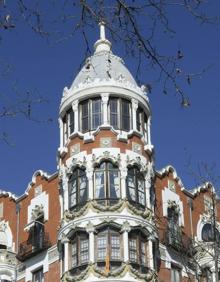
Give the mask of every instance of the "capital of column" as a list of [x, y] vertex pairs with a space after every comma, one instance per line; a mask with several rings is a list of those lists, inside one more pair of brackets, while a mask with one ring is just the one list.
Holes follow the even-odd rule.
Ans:
[[131, 228], [131, 227], [128, 221], [125, 221], [122, 226], [122, 231], [125, 232], [130, 232]]
[[132, 104], [132, 109], [136, 111], [138, 108], [138, 101], [136, 99], [132, 98], [131, 100]]
[[78, 111], [78, 100], [76, 100], [72, 102], [72, 109], [74, 112]]
[[95, 229], [93, 224], [90, 222], [89, 222], [86, 227], [86, 231], [89, 233], [93, 233]]
[[86, 171], [86, 175], [88, 179], [88, 180], [92, 180], [93, 179], [93, 175], [94, 169], [87, 169]]
[[103, 104], [107, 104], [109, 99], [109, 93], [104, 93], [102, 94], [101, 95], [101, 96]]

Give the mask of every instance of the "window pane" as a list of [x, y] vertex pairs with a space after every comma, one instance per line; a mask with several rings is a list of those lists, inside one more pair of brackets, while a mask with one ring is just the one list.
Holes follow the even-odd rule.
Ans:
[[89, 244], [88, 239], [82, 239], [80, 243], [80, 259], [82, 264], [85, 263], [87, 263], [89, 259]]
[[117, 260], [121, 259], [120, 258], [120, 239], [119, 235], [113, 234], [111, 236], [111, 258]]
[[95, 99], [97, 100], [92, 100], [92, 129], [96, 129], [100, 124], [101, 126], [101, 99]]
[[70, 134], [74, 132], [74, 112], [71, 110], [69, 113], [69, 119], [70, 125], [69, 123]]
[[80, 177], [79, 182], [79, 190], [80, 188], [79, 195], [79, 203], [82, 202], [86, 201], [87, 199], [87, 178], [85, 174], [84, 175]]
[[98, 259], [100, 259], [104, 260], [106, 257], [107, 240], [107, 234], [102, 234], [104, 235], [98, 235], [97, 239], [97, 243]]
[[146, 246], [145, 242], [141, 241], [141, 261], [142, 265], [146, 265], [147, 264], [146, 257], [147, 253], [146, 255]]
[[73, 178], [70, 183], [70, 188], [68, 189], [70, 189], [69, 193], [70, 193], [69, 197], [71, 198], [69, 198], [70, 202], [70, 207], [74, 206], [75, 204], [76, 206], [76, 195], [77, 183], [76, 178]]
[[130, 129], [130, 102], [125, 100], [122, 100], [121, 111], [121, 124], [122, 130], [129, 131]]
[[87, 100], [86, 102], [82, 103], [81, 107], [82, 115], [82, 131], [84, 132], [89, 130], [89, 120], [88, 107], [89, 105]]
[[134, 175], [129, 175], [128, 173], [127, 180], [127, 184], [128, 198], [132, 200], [133, 201], [137, 200], [136, 199], [135, 190], [135, 179]]
[[110, 198], [118, 198], [120, 197], [120, 193], [119, 178], [119, 171], [117, 170], [111, 170], [113, 171], [109, 171], [109, 176], [110, 192]]
[[43, 271], [43, 269], [41, 269], [33, 273], [33, 282], [44, 282]]
[[110, 125], [111, 125], [116, 128], [118, 128], [118, 99], [114, 98], [110, 98]]
[[131, 238], [130, 240], [129, 238], [129, 252], [130, 260], [133, 262], [137, 262], [137, 243], [136, 239]]
[[103, 199], [105, 198], [104, 181], [104, 171], [96, 171], [95, 174], [95, 198], [99, 199]]
[[77, 245], [75, 241], [72, 245], [72, 267], [76, 267], [77, 265]]

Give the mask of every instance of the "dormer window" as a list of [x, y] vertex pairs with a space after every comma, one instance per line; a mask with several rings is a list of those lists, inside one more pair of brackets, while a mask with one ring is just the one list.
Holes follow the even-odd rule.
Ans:
[[84, 133], [89, 131], [96, 130], [98, 126], [100, 126], [102, 122], [102, 115], [101, 98], [96, 98], [92, 99], [89, 99], [84, 101], [80, 103], [80, 120], [81, 122], [80, 127], [82, 132]]
[[94, 181], [95, 186], [94, 184], [95, 189], [94, 194], [95, 194], [95, 198], [100, 204], [107, 205], [111, 205], [117, 202], [120, 197], [120, 181], [119, 170], [117, 166], [112, 164], [111, 162], [102, 162], [100, 165], [95, 168]]
[[130, 167], [128, 170], [127, 179], [127, 196], [128, 200], [135, 204], [143, 206], [145, 206], [146, 201], [145, 198], [146, 198], [145, 193], [145, 180], [143, 175], [140, 171], [135, 165], [134, 167]]
[[110, 97], [109, 102], [109, 119], [110, 125], [111, 125], [116, 129], [127, 131], [131, 130], [130, 129], [131, 117], [131, 102], [125, 99]]
[[87, 186], [87, 180], [86, 173], [85, 169], [77, 168], [73, 171], [73, 172], [70, 178], [69, 183], [69, 207], [70, 209], [75, 207], [78, 205], [84, 205], [87, 200], [87, 193], [88, 195]]

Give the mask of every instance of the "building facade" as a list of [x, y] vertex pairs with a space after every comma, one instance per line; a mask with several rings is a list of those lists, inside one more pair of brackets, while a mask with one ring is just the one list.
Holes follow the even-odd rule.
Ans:
[[169, 166], [160, 171], [154, 169], [154, 150], [151, 141], [151, 111], [145, 87], [139, 87], [121, 58], [111, 52], [111, 43], [106, 39], [104, 25], [100, 24], [100, 38], [94, 45], [94, 54], [86, 60], [85, 64], [69, 88], [64, 88], [59, 114], [60, 144], [58, 151], [58, 171], [51, 176], [40, 170], [35, 172], [24, 194], [19, 197], [1, 190], [0, 197], [0, 281], [32, 281], [36, 282], [63, 281], [122, 281], [126, 282], [143, 281], [217, 281], [218, 257], [219, 226], [218, 219], [218, 206], [212, 185], [208, 183], [191, 191], [185, 189], [174, 168]]

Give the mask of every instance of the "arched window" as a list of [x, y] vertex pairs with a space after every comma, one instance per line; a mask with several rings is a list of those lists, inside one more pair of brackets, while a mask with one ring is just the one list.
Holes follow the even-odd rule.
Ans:
[[70, 240], [71, 245], [71, 265], [73, 269], [80, 267], [86, 266], [88, 264], [89, 260], [89, 238], [87, 233], [82, 231], [77, 231]]
[[104, 267], [114, 268], [114, 266], [116, 266], [121, 263], [122, 259], [121, 240], [121, 235], [118, 230], [112, 227], [106, 227], [102, 229], [101, 229], [97, 232], [96, 239], [96, 254], [97, 262], [99, 266]]
[[214, 232], [214, 228], [211, 223], [207, 223], [203, 226], [202, 231], [202, 240], [206, 242], [213, 242], [215, 239], [216, 237], [217, 242], [219, 242], [220, 244], [220, 234], [218, 230], [217, 229], [216, 227], [215, 231], [215, 235]]
[[94, 176], [95, 180], [94, 183], [94, 189], [95, 199], [98, 200], [100, 204], [104, 204], [109, 205], [116, 203], [120, 197], [120, 180], [119, 171], [118, 167], [114, 165], [110, 162], [102, 162], [99, 166], [95, 168], [95, 172]]
[[129, 234], [129, 255], [130, 263], [136, 268], [142, 270], [140, 271], [145, 272], [147, 271], [148, 263], [148, 254], [147, 237], [141, 231], [135, 230], [136, 231], [131, 231]]
[[130, 130], [131, 116], [131, 102], [125, 99], [110, 97], [109, 102], [109, 115], [110, 125], [111, 125], [116, 129], [125, 130], [123, 131], [128, 131]]
[[87, 200], [88, 189], [87, 188], [87, 180], [86, 173], [85, 169], [77, 168], [76, 168], [73, 172], [70, 178], [69, 183], [69, 207], [70, 209], [73, 208], [78, 205], [83, 205]]
[[134, 203], [138, 204], [142, 206], [145, 206], [146, 201], [145, 192], [145, 180], [143, 175], [137, 167], [132, 167], [128, 169], [127, 180], [127, 196], [128, 200]]

